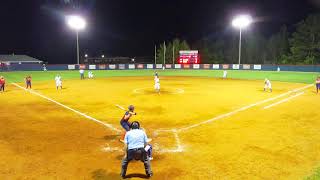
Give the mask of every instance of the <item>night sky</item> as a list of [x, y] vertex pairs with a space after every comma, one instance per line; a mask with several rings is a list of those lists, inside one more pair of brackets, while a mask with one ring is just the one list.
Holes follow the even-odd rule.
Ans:
[[239, 13], [249, 13], [259, 21], [250, 27], [259, 31], [267, 37], [278, 31], [283, 24], [288, 25], [289, 30], [294, 28], [294, 24], [305, 18], [309, 14], [320, 10], [320, 0], [193, 0], [68, 0], [2, 0], [0, 7], [0, 54], [26, 54], [47, 61], [51, 64], [60, 63], [76, 63], [76, 33], [66, 26], [64, 16], [67, 14], [76, 13], [85, 17], [88, 22], [87, 28], [80, 33], [80, 51], [82, 56], [86, 53], [90, 56], [99, 56], [103, 54], [107, 56], [127, 56], [131, 57], [144, 56], [153, 56], [154, 44], [158, 44], [166, 40], [170, 40], [176, 37], [186, 40], [191, 45], [203, 38], [209, 38], [214, 39], [222, 34], [237, 33], [229, 24], [233, 16]]

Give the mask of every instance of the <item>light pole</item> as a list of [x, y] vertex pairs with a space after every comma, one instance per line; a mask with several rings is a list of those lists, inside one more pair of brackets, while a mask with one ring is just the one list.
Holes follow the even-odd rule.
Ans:
[[240, 69], [241, 59], [241, 43], [242, 33], [242, 29], [243, 29], [249, 26], [252, 22], [252, 17], [249, 15], [240, 15], [236, 17], [232, 20], [232, 26], [239, 29], [240, 34], [239, 41], [239, 67]]
[[82, 17], [73, 15], [71, 16], [67, 16], [66, 19], [68, 26], [76, 31], [77, 50], [77, 62], [78, 66], [80, 64], [79, 57], [79, 39], [78, 37], [79, 31], [84, 29], [86, 25], [86, 21]]

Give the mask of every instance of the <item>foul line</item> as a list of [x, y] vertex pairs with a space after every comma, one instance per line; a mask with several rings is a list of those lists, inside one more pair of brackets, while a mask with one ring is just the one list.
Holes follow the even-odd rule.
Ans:
[[296, 92], [310, 87], [314, 85], [312, 84], [299, 88], [295, 89], [279, 95], [275, 97], [274, 97], [264, 100], [258, 102], [247, 106], [245, 106], [234, 111], [224, 114], [218, 116], [202, 122], [198, 123], [185, 127], [181, 128], [177, 130], [178, 132], [183, 131], [184, 131], [200, 126], [204, 124], [207, 124], [213, 122], [213, 121], [221, 119], [235, 114], [239, 112], [243, 111], [255, 106], [277, 99], [290, 94], [294, 92]]
[[[217, 116], [208, 120], [198, 123], [189, 126], [176, 129], [159, 129], [155, 131], [157, 131], [172, 132], [174, 136], [176, 143], [176, 148], [174, 149], [165, 149], [157, 150], [161, 153], [173, 153], [182, 152], [183, 150], [179, 136], [178, 132], [184, 131], [206, 124], [213, 122], [213, 121], [221, 119], [235, 114], [239, 112], [244, 111], [250, 108], [267, 102], [272, 101], [285, 96], [289, 95], [294, 92], [298, 92], [299, 91], [310, 87], [314, 85], [312, 84], [306, 86], [292, 90], [274, 97], [263, 100], [243, 107], [231, 112]], [[105, 123], [78, 111], [58, 102], [35, 91], [31, 90], [29, 90], [15, 83], [11, 83], [15, 86], [33, 94], [41, 97], [56, 104], [61, 106], [74, 112], [90, 120], [94, 121], [107, 127], [114, 131], [118, 132], [122, 131], [112, 126], [111, 124]], [[300, 92], [300, 93], [277, 102], [268, 106], [264, 107], [264, 109], [266, 109], [278, 104], [285, 102], [291, 99], [301, 95], [305, 93], [304, 92]], [[104, 151], [123, 151], [119, 148], [111, 148], [108, 143], [107, 145], [108, 146], [103, 148]]]
[[282, 100], [272, 104], [264, 107], [263, 109], [267, 109], [279, 104], [289, 101], [289, 100], [299, 96], [303, 94], [304, 94], [304, 92], [300, 92], [302, 93], [299, 93], [295, 95], [294, 95]]
[[13, 85], [30, 93], [41, 97], [56, 104], [61, 106], [69, 110], [74, 112], [75, 113], [84, 117], [97, 123], [101, 124], [106, 127], [111, 129], [112, 130], [117, 132], [121, 132], [122, 131], [114, 127], [110, 124], [103, 122], [92, 117], [87, 115], [72, 108], [65, 105], [54, 100], [39, 93], [35, 91], [31, 90], [29, 90], [15, 83], [12, 83]]

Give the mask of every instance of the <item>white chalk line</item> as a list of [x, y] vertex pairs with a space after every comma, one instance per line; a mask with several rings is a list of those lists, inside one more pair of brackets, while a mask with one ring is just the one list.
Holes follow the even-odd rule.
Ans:
[[[239, 112], [242, 111], [246, 110], [254, 106], [256, 106], [267, 102], [272, 101], [277, 99], [288, 95], [294, 92], [298, 92], [299, 91], [310, 87], [314, 85], [312, 84], [306, 86], [292, 90], [274, 97], [266, 99], [250, 105], [242, 107], [234, 111], [221, 115], [218, 116], [202, 122], [183, 128], [177, 129], [159, 129], [155, 131], [155, 135], [158, 132], [172, 132], [174, 135], [176, 143], [176, 148], [174, 149], [163, 149], [158, 151], [163, 152], [169, 152], [173, 153], [182, 152], [184, 149], [181, 144], [181, 142], [178, 133], [181, 131], [185, 131], [199, 126], [205, 124], [209, 123], [222, 118], [230, 116]], [[303, 91], [302, 94], [304, 93]]]
[[[26, 91], [32, 94], [36, 95], [45, 99], [56, 104], [61, 106], [82, 116], [88, 119], [103, 125], [104, 126], [110, 129], [119, 133], [122, 131], [114, 127], [110, 124], [103, 122], [85, 114], [72, 108], [65, 105], [52, 99], [37, 92], [31, 89], [29, 90], [15, 83], [10, 83], [17, 87]], [[176, 133], [175, 135], [174, 133], [176, 141], [178, 142], [177, 147], [179, 148], [175, 149], [162, 149], [158, 151], [161, 153], [180, 152], [182, 151], [180, 140]], [[107, 143], [105, 147], [102, 147], [102, 151], [107, 152], [124, 152], [122, 148], [116, 147], [112, 147], [108, 144]], [[173, 132], [172, 129], [171, 132]]]
[[242, 111], [246, 110], [250, 108], [267, 102], [272, 101], [277, 99], [288, 95], [294, 92], [296, 92], [310, 87], [314, 85], [313, 84], [309, 84], [309, 85], [299, 88], [292, 90], [274, 97], [263, 100], [256, 103], [251, 104], [247, 106], [242, 107], [234, 111], [232, 111], [228, 113], [220, 115], [205, 121], [198, 123], [185, 127], [177, 129], [178, 132], [183, 131], [184, 131], [200, 126], [204, 124], [207, 124], [220, 119], [230, 116]]
[[284, 99], [277, 102], [264, 107], [263, 109], [267, 109], [277, 105], [288, 101], [305, 93], [303, 92], [301, 92], [297, 94]]
[[74, 112], [75, 113], [84, 117], [97, 123], [101, 124], [106, 127], [116, 132], [120, 133], [122, 131], [114, 127], [110, 124], [103, 122], [94, 118], [83, 113], [72, 108], [65, 105], [54, 100], [39, 93], [33, 90], [29, 90], [15, 83], [12, 83], [13, 85], [26, 91], [43, 98], [47, 100], [63, 107], [69, 110]]
[[[172, 88], [175, 89], [176, 92], [169, 92], [169, 94], [181, 94], [185, 92], [184, 89], [180, 88]], [[143, 88], [138, 88], [133, 90], [134, 93], [139, 94], [143, 94], [145, 93], [140, 91], [142, 90], [151, 88], [149, 87], [145, 87]], [[160, 91], [161, 93], [161, 90]]]
[[181, 152], [183, 151], [183, 146], [182, 148], [181, 142], [179, 137], [178, 132], [175, 128], [173, 131], [174, 135], [177, 145], [177, 149], [174, 151]]
[[[172, 152], [170, 153], [182, 152], [183, 150], [180, 139], [178, 133], [181, 131], [185, 131], [199, 126], [205, 124], [213, 122], [213, 121], [227, 117], [255, 106], [280, 98], [287, 95], [310, 87], [314, 85], [312, 84], [306, 86], [292, 90], [274, 97], [264, 100], [258, 102], [241, 108], [231, 112], [224, 114], [218, 116], [202, 122], [194, 124], [193, 125], [177, 129], [160, 129], [156, 131], [162, 132], [160, 131], [167, 132], [172, 132], [174, 135], [177, 147], [174, 149], [159, 149], [160, 154], [161, 153], [165, 153]], [[105, 123], [89, 116], [85, 114], [73, 109], [58, 102], [40, 94], [34, 91], [25, 89], [25, 88], [18, 85], [14, 83], [11, 83], [14, 85], [31, 93], [39, 96], [50, 101], [55, 103], [72, 111], [89, 119], [99, 123], [115, 131], [120, 132], [122, 131], [116, 128], [115, 128], [110, 124]], [[109, 145], [102, 150], [107, 151], [119, 151], [123, 152], [124, 151], [117, 147], [113, 148], [112, 149]]]
[[169, 132], [173, 134], [175, 141], [176, 147], [172, 149], [167, 149], [163, 148], [161, 149], [157, 147], [155, 150], [157, 150], [157, 152], [162, 153], [179, 153], [184, 151], [184, 149], [182, 145], [179, 137], [178, 132], [176, 129], [172, 129], [170, 130], [157, 130], [153, 133], [156, 134], [158, 132]]
[[124, 149], [123, 148], [115, 147], [111, 147], [107, 142], [106, 146], [105, 146], [100, 149], [104, 152], [116, 152], [114, 151], [119, 152], [124, 152]]

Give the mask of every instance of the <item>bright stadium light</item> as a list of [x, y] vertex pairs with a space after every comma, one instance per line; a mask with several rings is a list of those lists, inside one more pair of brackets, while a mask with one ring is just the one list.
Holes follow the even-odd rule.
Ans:
[[243, 29], [249, 26], [252, 22], [252, 17], [249, 15], [238, 15], [240, 16], [236, 16], [232, 21], [232, 26], [239, 29], [240, 33], [239, 42], [239, 67], [240, 69], [241, 59], [241, 43], [242, 29]]
[[78, 31], [84, 29], [86, 25], [86, 22], [82, 17], [78, 16], [69, 16], [65, 17], [67, 18], [67, 24], [72, 28]]
[[106, 56], [102, 55], [101, 57], [104, 58]]
[[85, 54], [85, 58], [89, 57], [88, 56], [88, 54]]
[[235, 17], [232, 22], [232, 25], [237, 28], [242, 29], [248, 27], [252, 22], [252, 17], [249, 15], [242, 15]]
[[79, 57], [79, 42], [78, 33], [79, 31], [84, 29], [86, 27], [86, 23], [85, 19], [79, 16], [75, 16], [74, 15], [70, 16], [66, 16], [66, 21], [69, 27], [75, 30], [76, 31], [77, 43], [77, 62], [78, 66], [80, 64]]

